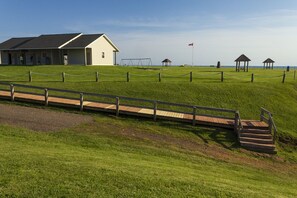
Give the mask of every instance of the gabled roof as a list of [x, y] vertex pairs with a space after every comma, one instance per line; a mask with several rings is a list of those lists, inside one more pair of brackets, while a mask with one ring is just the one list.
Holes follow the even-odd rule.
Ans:
[[270, 58], [266, 59], [263, 63], [275, 63], [275, 61], [274, 61]]
[[22, 38], [12, 38], [0, 44], [0, 50], [12, 50], [17, 48], [21, 45], [25, 44], [27, 42], [37, 37], [24, 37]]
[[86, 47], [93, 42], [102, 36], [104, 34], [90, 34], [88, 35], [83, 35], [74, 40], [63, 47], [63, 49], [70, 48], [84, 48]]
[[81, 35], [81, 33], [76, 33], [72, 34], [56, 34], [46, 35], [42, 35], [31, 40], [18, 47], [18, 49], [57, 49]]
[[172, 61], [166, 58], [166, 59], [163, 60], [162, 63], [171, 63]]
[[2, 43], [0, 43], [0, 50], [30, 50], [57, 49], [66, 49], [85, 48], [87, 47], [93, 42], [101, 37], [104, 37], [110, 45], [114, 48], [115, 52], [119, 52], [119, 50], [105, 34], [96, 34], [82, 35], [82, 33], [75, 33], [71, 34], [58, 34], [44, 35], [40, 35], [39, 37], [17, 38], [13, 38], [6, 41]]
[[236, 62], [240, 62], [247, 61], [247, 62], [251, 61], [248, 57], [243, 54], [234, 61]]

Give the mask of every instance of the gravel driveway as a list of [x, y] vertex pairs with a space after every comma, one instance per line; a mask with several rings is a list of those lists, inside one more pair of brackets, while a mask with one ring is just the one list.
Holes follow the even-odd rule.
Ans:
[[42, 109], [12, 105], [0, 104], [0, 124], [5, 124], [22, 127], [31, 129], [37, 131], [57, 131], [62, 129], [76, 126], [85, 123], [89, 123], [93, 121], [93, 118], [90, 116], [71, 113], [59, 112], [51, 110]]

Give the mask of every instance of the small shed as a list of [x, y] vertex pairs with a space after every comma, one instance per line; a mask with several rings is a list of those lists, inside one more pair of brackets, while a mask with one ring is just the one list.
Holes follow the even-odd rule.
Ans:
[[172, 61], [167, 58], [162, 61], [162, 66], [167, 66], [171, 65]]
[[268, 58], [263, 62], [264, 66], [263, 64], [263, 69], [273, 69], [275, 61], [274, 62], [271, 58]]
[[239, 72], [241, 68], [241, 62], [243, 62], [243, 67], [244, 65], [243, 70], [244, 72], [248, 72], [249, 67], [249, 63], [251, 60], [245, 55], [243, 54], [240, 56], [235, 60], [236, 64], [236, 72]]

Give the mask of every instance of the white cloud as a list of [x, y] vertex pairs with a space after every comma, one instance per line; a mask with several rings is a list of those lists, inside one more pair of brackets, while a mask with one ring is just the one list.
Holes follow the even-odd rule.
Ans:
[[153, 64], [159, 64], [165, 58], [169, 58], [173, 60], [173, 64], [191, 64], [191, 49], [188, 45], [188, 43], [195, 42], [194, 55], [194, 63], [201, 65], [215, 64], [219, 60], [226, 65], [234, 65], [233, 61], [240, 55], [244, 53], [252, 59], [252, 65], [261, 65], [263, 60], [269, 57], [275, 59], [277, 65], [296, 65], [297, 61], [295, 54], [297, 47], [295, 44], [297, 43], [297, 28], [282, 28], [278, 29], [268, 28], [257, 28], [255, 29], [247, 30], [225, 29], [217, 29], [194, 31], [152, 34], [136, 32], [123, 35], [114, 34], [112, 37], [121, 49], [120, 58], [149, 57], [153, 57]]
[[275, 59], [277, 65], [297, 65], [295, 53], [297, 50], [297, 10], [275, 10], [269, 12], [232, 18], [221, 15], [215, 15], [189, 16], [182, 18], [172, 18], [164, 20], [156, 18], [135, 18], [111, 20], [100, 20], [88, 23], [79, 22], [71, 27], [73, 31], [79, 31], [83, 30], [89, 33], [105, 31], [121, 50], [118, 58], [152, 57], [154, 64], [160, 64], [164, 58], [170, 58], [175, 65], [191, 63], [191, 49], [187, 43], [195, 42], [194, 56], [196, 64], [203, 65], [215, 64], [219, 60], [226, 65], [234, 65], [234, 59], [244, 53], [252, 59], [252, 65], [261, 65], [263, 60], [269, 57]]

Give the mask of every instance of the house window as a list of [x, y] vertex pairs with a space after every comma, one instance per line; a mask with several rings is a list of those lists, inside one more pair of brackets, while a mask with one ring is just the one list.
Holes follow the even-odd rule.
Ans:
[[102, 58], [105, 58], [105, 52], [102, 52]]

